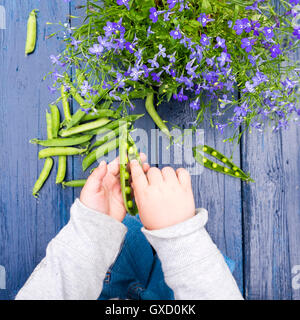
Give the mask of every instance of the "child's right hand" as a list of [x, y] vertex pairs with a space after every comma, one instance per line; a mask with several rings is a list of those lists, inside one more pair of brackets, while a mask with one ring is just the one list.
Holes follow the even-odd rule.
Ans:
[[137, 161], [134, 160], [130, 162], [132, 181], [132, 185], [141, 220], [145, 228], [149, 230], [155, 230], [165, 228], [182, 222], [194, 216], [195, 214], [195, 204], [192, 189], [190, 176], [186, 169], [180, 168], [175, 172], [171, 167], [166, 167], [161, 170], [155, 167], [151, 168], [145, 173]]

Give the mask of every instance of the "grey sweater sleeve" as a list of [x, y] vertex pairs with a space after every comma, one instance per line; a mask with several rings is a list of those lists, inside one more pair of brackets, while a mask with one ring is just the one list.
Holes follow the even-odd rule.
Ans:
[[46, 252], [46, 256], [36, 268], [16, 297], [17, 300], [32, 300], [36, 299], [45, 300], [62, 300], [72, 299], [76, 300], [91, 299], [97, 299], [102, 291], [102, 285], [106, 272], [117, 256], [126, 233], [127, 229], [123, 224], [104, 214], [91, 210], [86, 207], [77, 199], [71, 209], [71, 217], [69, 222], [49, 244]]
[[198, 209], [196, 215], [192, 218], [182, 223], [164, 229], [151, 231], [141, 228], [143, 232], [156, 251], [161, 261], [166, 283], [174, 291], [175, 299], [180, 300], [212, 300], [243, 299], [235, 281], [222, 255], [215, 245], [204, 227], [208, 218], [208, 212], [204, 209]]

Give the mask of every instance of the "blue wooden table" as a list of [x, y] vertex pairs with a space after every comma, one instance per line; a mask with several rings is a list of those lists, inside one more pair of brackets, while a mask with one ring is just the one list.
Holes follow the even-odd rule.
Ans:
[[[70, 207], [80, 190], [64, 189], [55, 185], [55, 173], [48, 180], [38, 200], [31, 196], [31, 189], [43, 165], [43, 161], [38, 160], [38, 147], [28, 143], [31, 138], [38, 137], [45, 138], [46, 133], [45, 120], [45, 110], [54, 97], [47, 89], [50, 80], [42, 81], [43, 76], [52, 68], [48, 56], [60, 53], [64, 46], [60, 38], [44, 39], [54, 31], [58, 28], [45, 22], [68, 22], [68, 15], [81, 15], [80, 10], [75, 7], [83, 1], [72, 1], [70, 5], [61, 0], [29, 0], [20, 2], [16, 0], [0, 0], [1, 12], [5, 11], [6, 21], [6, 30], [0, 30], [0, 138], [1, 146], [0, 167], [0, 299], [12, 299], [45, 254], [45, 249], [48, 243], [68, 221]], [[237, 263], [234, 275], [246, 299], [300, 299], [300, 291], [296, 276], [300, 271], [300, 127], [292, 126], [290, 130], [273, 134], [270, 130], [263, 133], [254, 132], [245, 134], [240, 145], [234, 151], [234, 161], [251, 174], [257, 183], [245, 184], [239, 180], [206, 170], [201, 174], [193, 176], [194, 193], [197, 205], [207, 208], [209, 212], [208, 229], [212, 237], [222, 251]], [[159, 111], [163, 118], [169, 119], [171, 123], [186, 127], [193, 119], [194, 115], [187, 105], [172, 103], [168, 105], [161, 105]], [[38, 36], [36, 52], [28, 57], [24, 57], [24, 47], [26, 35], [26, 23], [29, 12], [34, 8], [38, 8]], [[232, 145], [222, 142], [223, 137], [204, 122], [205, 142], [227, 155], [232, 153]], [[82, 177], [80, 156], [68, 160], [68, 179]], [[144, 117], [137, 125], [148, 130], [155, 127], [148, 117]], [[141, 101], [137, 103], [137, 112], [143, 111], [145, 104]]]

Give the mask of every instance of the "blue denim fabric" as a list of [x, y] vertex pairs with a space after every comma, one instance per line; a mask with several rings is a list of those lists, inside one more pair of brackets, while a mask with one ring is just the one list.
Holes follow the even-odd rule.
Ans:
[[[173, 291], [165, 283], [160, 260], [141, 231], [142, 225], [138, 216], [134, 217], [127, 214], [123, 222], [127, 226], [128, 230], [120, 253], [115, 262], [108, 271], [104, 280], [103, 287], [99, 300], [105, 300], [113, 298], [140, 300], [173, 300], [174, 296]], [[224, 256], [225, 259], [232, 273], [236, 264], [232, 260]]]

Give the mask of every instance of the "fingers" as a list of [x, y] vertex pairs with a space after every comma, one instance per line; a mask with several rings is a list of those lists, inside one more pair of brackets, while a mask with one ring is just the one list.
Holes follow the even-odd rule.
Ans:
[[143, 166], [143, 170], [146, 174], [150, 168], [150, 165], [148, 163], [144, 163]]
[[163, 178], [161, 172], [158, 168], [154, 167], [152, 167], [148, 170], [147, 175], [147, 177], [150, 185], [151, 184], [159, 184], [163, 182]]
[[119, 157], [118, 157], [112, 161], [108, 164], [108, 170], [112, 175], [117, 176], [119, 174], [120, 168], [120, 164]]
[[179, 183], [178, 180], [177, 176], [173, 168], [169, 167], [164, 167], [161, 171], [163, 177], [165, 182], [174, 183]]
[[132, 160], [130, 163], [130, 164], [132, 183], [136, 191], [142, 190], [148, 186], [148, 181], [146, 176], [142, 168], [138, 162], [137, 160]]
[[176, 171], [178, 179], [181, 185], [186, 189], [192, 188], [191, 183], [191, 178], [189, 173], [186, 169], [182, 168], [180, 168]]
[[93, 172], [89, 177], [86, 183], [85, 188], [91, 192], [96, 192], [101, 188], [102, 182], [107, 172], [107, 165], [105, 161], [102, 161], [100, 164]]

